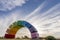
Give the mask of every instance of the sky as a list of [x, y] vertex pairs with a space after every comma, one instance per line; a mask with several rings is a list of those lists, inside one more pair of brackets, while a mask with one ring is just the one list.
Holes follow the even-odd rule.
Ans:
[[[45, 37], [43, 36], [51, 35], [57, 37], [55, 38], [60, 38], [60, 0], [0, 0], [0, 33], [1, 31], [0, 36], [4, 36], [8, 27], [10, 27], [8, 26], [14, 22], [14, 21], [23, 20], [27, 21], [33, 25], [38, 31], [39, 35]], [[19, 34], [21, 34], [21, 30], [24, 31], [26, 31], [25, 35], [26, 33], [26, 35], [30, 35], [30, 34], [27, 28], [23, 28], [19, 30], [16, 35], [18, 37]], [[23, 34], [22, 33], [22, 35], [23, 35]]]

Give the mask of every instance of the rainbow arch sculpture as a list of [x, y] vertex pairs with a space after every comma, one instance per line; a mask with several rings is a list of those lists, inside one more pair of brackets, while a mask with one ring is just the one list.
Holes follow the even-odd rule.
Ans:
[[39, 36], [38, 32], [37, 31], [34, 27], [35, 26], [33, 26], [29, 23], [25, 21], [18, 21], [16, 22], [15, 22], [8, 27], [10, 28], [8, 28], [4, 37], [7, 38], [15, 38], [15, 36], [18, 30], [23, 27], [27, 27], [29, 30], [31, 34], [31, 37], [34, 38], [38, 38]]

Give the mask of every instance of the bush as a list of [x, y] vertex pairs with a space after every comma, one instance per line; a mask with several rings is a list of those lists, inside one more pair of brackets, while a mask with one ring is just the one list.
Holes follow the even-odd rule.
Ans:
[[18, 36], [16, 39], [20, 39]]
[[56, 40], [56, 38], [52, 36], [48, 36], [47, 35], [46, 40]]
[[0, 39], [3, 39], [3, 37], [0, 37]]

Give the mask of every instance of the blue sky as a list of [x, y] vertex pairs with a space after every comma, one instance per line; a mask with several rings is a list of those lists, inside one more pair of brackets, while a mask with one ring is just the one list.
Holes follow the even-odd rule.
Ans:
[[[5, 11], [3, 10], [0, 10], [1, 11], [0, 14], [1, 15], [6, 15], [7, 14], [8, 16], [9, 12], [13, 11], [18, 10], [24, 11], [23, 15], [27, 15], [28, 14], [38, 7], [44, 0], [37, 1], [33, 0], [28, 0], [30, 1], [26, 1], [25, 5], [24, 3], [23, 6], [16, 6], [14, 9]], [[30, 11], [27, 11], [28, 10]]]
[[[4, 35], [6, 31], [6, 30], [12, 22], [19, 20], [24, 20], [29, 22], [33, 25], [35, 26], [38, 31], [41, 37], [42, 36], [50, 35], [50, 34], [57, 37], [57, 38], [60, 37], [59, 35], [60, 31], [59, 32], [60, 28], [60, 24], [59, 26], [60, 22], [60, 0], [14, 0], [16, 1], [12, 0], [7, 0], [9, 1], [5, 0], [0, 0], [0, 33], [1, 31], [0, 36], [4, 36]], [[4, 24], [3, 25], [3, 23], [4, 23]], [[56, 29], [56, 27], [57, 27], [57, 28]], [[2, 30], [3, 29], [5, 30]], [[25, 29], [24, 28], [24, 30], [25, 30]], [[57, 29], [59, 30], [56, 30]], [[4, 32], [4, 33], [3, 34], [3, 32]]]

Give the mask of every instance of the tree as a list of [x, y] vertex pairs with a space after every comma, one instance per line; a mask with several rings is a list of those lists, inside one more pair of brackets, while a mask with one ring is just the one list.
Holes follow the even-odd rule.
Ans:
[[28, 39], [30, 39], [26, 36], [23, 38]]
[[47, 35], [46, 40], [56, 40], [56, 38], [52, 36], [48, 36]]
[[0, 37], [0, 39], [3, 39], [3, 37]]
[[18, 36], [16, 39], [20, 39]]

